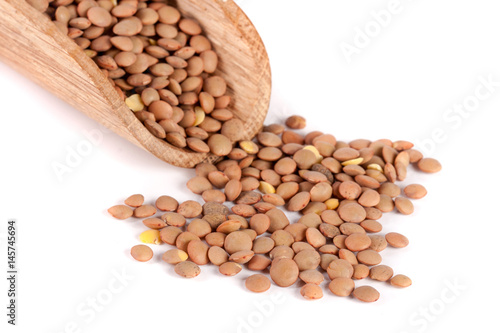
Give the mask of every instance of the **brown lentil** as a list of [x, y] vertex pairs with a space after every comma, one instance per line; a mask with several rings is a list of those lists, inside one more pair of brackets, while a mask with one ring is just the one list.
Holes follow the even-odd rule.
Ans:
[[295, 243], [300, 242], [306, 238], [305, 234], [308, 227], [300, 223], [293, 223], [295, 224], [288, 225], [284, 230], [288, 232], [292, 235], [295, 242], [294, 245]]
[[141, 218], [150, 217], [157, 213], [155, 212], [157, 211], [155, 207], [151, 205], [143, 205], [136, 208], [135, 209], [133, 215], [134, 213], [134, 217]]
[[376, 233], [381, 231], [382, 230], [382, 226], [379, 222], [374, 220], [366, 219], [360, 223], [360, 225], [366, 232], [371, 233]]
[[316, 284], [311, 283], [307, 283], [301, 288], [300, 292], [303, 297], [308, 300], [314, 300], [319, 299], [323, 297], [323, 293], [321, 287], [320, 287]]
[[187, 245], [187, 252], [189, 256], [190, 259], [195, 263], [199, 265], [204, 265], [208, 263], [209, 262], [208, 255], [208, 250], [209, 248], [203, 241], [199, 240], [191, 240]]
[[145, 262], [150, 260], [153, 256], [153, 252], [149, 246], [141, 244], [133, 247], [132, 246], [131, 252], [131, 256], [138, 261]]
[[265, 213], [270, 219], [270, 225], [267, 231], [272, 233], [273, 232], [280, 229], [283, 229], [290, 224], [289, 220], [283, 212], [283, 211], [277, 208], [274, 208]]
[[366, 212], [366, 218], [370, 220], [376, 220], [381, 218], [382, 216], [382, 212], [378, 209], [374, 207], [364, 207]]
[[177, 212], [187, 218], [193, 218], [199, 216], [202, 212], [202, 207], [198, 202], [191, 200], [187, 200], [179, 205], [177, 209]]
[[282, 258], [287, 258], [291, 259], [293, 258], [295, 254], [292, 248], [282, 245], [283, 246], [278, 246], [272, 249], [269, 255], [272, 260]]
[[229, 256], [228, 255], [225, 250], [218, 246], [211, 246], [209, 249], [207, 254], [209, 259], [211, 263], [217, 266], [219, 266], [228, 261]]
[[354, 253], [347, 249], [340, 249], [338, 253], [338, 257], [347, 261], [352, 265], [354, 266], [354, 265], [358, 264], [358, 259], [357, 261], [356, 256]]
[[338, 254], [339, 250], [335, 245], [331, 244], [327, 244], [319, 248], [319, 252], [321, 253], [334, 254]]
[[335, 226], [326, 223], [322, 223], [319, 227], [320, 232], [326, 237], [328, 238], [332, 238], [340, 234], [340, 229]]
[[366, 217], [366, 212], [363, 208], [362, 206], [355, 202], [351, 202], [347, 204], [346, 204], [341, 207], [338, 208], [338, 213], [341, 218], [346, 222], [351, 222], [358, 223], [363, 221]]
[[288, 246], [292, 245], [294, 241], [294, 237], [288, 232], [284, 230], [277, 230], [272, 233], [271, 237], [274, 241], [276, 246], [284, 245]]
[[362, 286], [355, 289], [354, 289], [353, 293], [354, 297], [361, 301], [366, 302], [374, 302], [378, 300], [380, 296], [379, 292], [377, 290], [370, 286]]
[[330, 254], [321, 254], [321, 258], [320, 267], [325, 271], [327, 271], [329, 264], [334, 260], [339, 259], [336, 255]]
[[212, 189], [212, 185], [208, 179], [204, 177], [198, 176], [196, 176], [188, 181], [187, 184], [188, 189], [190, 189], [193, 193], [197, 194], [201, 194], [205, 191], [210, 190]]
[[299, 211], [306, 207], [310, 200], [310, 193], [308, 192], [300, 192], [293, 196], [290, 200], [288, 204], [288, 210], [293, 211]]
[[351, 278], [353, 274], [353, 268], [351, 264], [347, 261], [343, 259], [335, 259], [328, 265], [327, 272], [329, 276], [332, 280], [339, 277]]
[[287, 118], [285, 123], [287, 127], [291, 128], [292, 129], [302, 129], [306, 127], [306, 120], [304, 117], [296, 115], [294, 115]]
[[378, 209], [382, 212], [384, 212], [384, 213], [393, 211], [395, 205], [394, 204], [394, 200], [393, 202], [392, 198], [387, 195], [383, 194], [381, 194], [379, 203], [374, 207]]
[[304, 214], [298, 221], [297, 220], [298, 224], [302, 224], [310, 228], [318, 228], [322, 222], [321, 219], [318, 214], [312, 213], [306, 213], [308, 214]]
[[409, 185], [404, 188], [404, 192], [407, 197], [411, 199], [420, 199], [426, 196], [427, 192], [427, 191], [424, 186], [423, 186], [419, 184], [412, 184], [410, 185]]
[[223, 203], [226, 201], [226, 197], [224, 193], [221, 191], [213, 189], [209, 190], [205, 190], [202, 194], [202, 197], [205, 202], [212, 202]]
[[315, 269], [310, 269], [312, 270], [305, 270], [300, 272], [299, 277], [299, 278], [307, 284], [307, 283], [311, 283], [319, 285], [324, 281], [324, 278], [322, 273]]
[[396, 248], [402, 248], [406, 247], [409, 243], [409, 240], [404, 235], [394, 232], [390, 232], [385, 235], [385, 238], [388, 244]]
[[222, 233], [216, 232], [212, 232], [205, 236], [205, 241], [211, 246], [216, 246], [223, 247], [226, 235]]
[[355, 287], [354, 281], [350, 278], [344, 277], [337, 277], [332, 280], [329, 284], [328, 288], [334, 295], [344, 297], [349, 296], [353, 291]]
[[229, 258], [229, 260], [235, 262], [239, 264], [244, 264], [250, 261], [254, 255], [254, 252], [250, 250], [242, 250], [244, 251], [239, 251], [232, 254], [231, 255]]
[[132, 216], [134, 212], [130, 207], [123, 205], [117, 205], [108, 209], [108, 212], [114, 217], [121, 220], [126, 219]]
[[318, 229], [314, 228], [308, 228], [306, 231], [306, 238], [308, 243], [315, 248], [318, 248], [326, 244], [326, 237], [322, 235], [320, 231]]
[[342, 225], [343, 221], [335, 210], [326, 210], [322, 212], [320, 216], [323, 222], [336, 226]]
[[264, 275], [262, 274], [256, 274], [249, 276], [245, 281], [245, 285], [247, 289], [253, 292], [259, 293], [267, 291], [270, 288], [271, 284], [270, 280]]
[[224, 241], [224, 248], [230, 255], [239, 251], [248, 250], [252, 250], [252, 241], [250, 237], [245, 233], [241, 231], [236, 231], [227, 235]]
[[365, 230], [359, 225], [360, 224], [347, 222], [340, 225], [339, 229], [342, 234], [348, 236], [355, 233], [364, 234], [366, 233]]
[[270, 265], [272, 261], [270, 259], [263, 255], [254, 255], [247, 264], [247, 268], [253, 271], [261, 271], [267, 269]]
[[363, 264], [358, 264], [353, 266], [354, 271], [353, 274], [353, 279], [354, 279], [358, 280], [363, 279], [369, 276], [369, 271], [370, 271], [369, 267]]
[[315, 250], [315, 248], [313, 247], [308, 243], [300, 241], [296, 242], [294, 242], [291, 247], [296, 254], [304, 250]]
[[177, 237], [183, 232], [180, 228], [171, 226], [167, 226], [167, 227], [161, 229], [160, 232], [160, 237], [162, 241], [166, 243], [171, 245], [175, 245]]
[[371, 242], [370, 249], [380, 252], [386, 248], [387, 246], [387, 241], [386, 241], [384, 236], [380, 235], [369, 235]]
[[418, 168], [422, 171], [428, 173], [434, 173], [439, 172], [442, 168], [440, 162], [435, 159], [431, 158], [423, 158], [418, 161]]
[[210, 151], [215, 155], [219, 156], [223, 156], [227, 155], [231, 152], [232, 146], [231, 141], [225, 136], [221, 134], [214, 134], [208, 139], [208, 143], [207, 143], [210, 148]]
[[346, 247], [350, 250], [356, 252], [364, 250], [368, 248], [371, 244], [371, 240], [366, 234], [358, 233], [352, 233], [346, 238], [345, 243]]
[[340, 249], [345, 248], [346, 248], [345, 243], [345, 239], [348, 237], [345, 235], [338, 235], [333, 238], [333, 243], [336, 247]]
[[405, 275], [399, 274], [394, 276], [390, 279], [390, 284], [393, 286], [403, 288], [409, 287], [412, 283], [411, 279]]
[[389, 266], [383, 265], [378, 265], [380, 266], [375, 266], [370, 269], [370, 273], [369, 275], [371, 279], [384, 282], [389, 280], [393, 275], [393, 270]]
[[190, 261], [183, 261], [176, 264], [175, 268], [175, 272], [179, 275], [186, 278], [193, 278], [199, 275], [201, 271], [201, 270], [198, 265]]
[[181, 250], [176, 249], [172, 249], [165, 252], [162, 256], [162, 260], [170, 264], [174, 265], [186, 260], [187, 260], [188, 256], [189, 255], [185, 252]]
[[357, 256], [357, 260], [361, 263], [370, 266], [377, 265], [381, 263], [382, 259], [381, 255], [376, 251], [371, 249], [369, 249], [358, 252]]
[[132, 195], [125, 200], [125, 204], [132, 207], [140, 207], [144, 202], [144, 196], [140, 194], [135, 194], [133, 195]]
[[358, 150], [352, 148], [344, 147], [346, 148], [341, 148], [336, 150], [333, 154], [333, 158], [334, 158], [338, 161], [342, 162], [358, 158], [360, 154]]
[[192, 233], [199, 237], [199, 238], [203, 238], [211, 232], [211, 228], [210, 224], [206, 221], [202, 219], [194, 219], [188, 224], [187, 229], [187, 231]]
[[167, 224], [164, 220], [157, 218], [148, 218], [144, 220], [143, 219], [143, 224], [149, 228], [154, 229], [161, 229], [167, 226]]
[[409, 199], [402, 197], [396, 197], [394, 202], [395, 204], [396, 209], [401, 213], [405, 215], [408, 215], [413, 213], [414, 209], [414, 207], [412, 203]]
[[273, 260], [270, 269], [270, 274], [271, 278], [278, 286], [282, 287], [286, 287], [290, 286], [296, 282], [298, 278], [299, 273], [299, 269], [296, 263], [293, 259], [287, 258], [277, 258]]
[[389, 183], [383, 183], [377, 191], [382, 195], [383, 194], [388, 196], [392, 198], [394, 198], [400, 195], [401, 194], [401, 190], [400, 187], [393, 183]]
[[308, 250], [308, 249], [298, 252], [293, 258], [297, 265], [299, 269], [299, 271], [315, 269], [319, 266], [321, 260], [320, 255], [316, 250], [312, 249]]
[[199, 241], [200, 239], [199, 237], [189, 232], [181, 232], [176, 238], [175, 243], [176, 247], [181, 250], [187, 252], [188, 245], [192, 240], [196, 240]]
[[219, 272], [224, 275], [229, 276], [233, 276], [237, 274], [242, 271], [242, 267], [240, 264], [233, 262], [225, 262], [219, 266]]

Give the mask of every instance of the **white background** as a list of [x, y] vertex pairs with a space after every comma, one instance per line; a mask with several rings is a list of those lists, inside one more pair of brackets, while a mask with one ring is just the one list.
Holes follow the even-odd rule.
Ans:
[[[255, 24], [267, 46], [273, 74], [273, 89], [268, 121], [280, 121], [293, 112], [308, 117], [308, 130], [320, 130], [334, 134], [340, 140], [389, 138], [425, 142], [425, 152], [443, 162], [443, 171], [433, 176], [412, 171], [405, 184], [418, 182], [427, 186], [428, 196], [416, 202], [414, 215], [388, 214], [381, 219], [385, 232], [396, 231], [407, 235], [411, 244], [405, 249], [383, 251], [384, 263], [413, 279], [413, 285], [403, 291], [375, 281], [360, 281], [358, 285], [369, 284], [381, 291], [381, 299], [372, 305], [333, 296], [324, 286], [324, 299], [306, 302], [299, 294], [299, 285], [285, 289], [273, 285], [266, 294], [252, 294], [243, 287], [248, 270], [232, 278], [222, 277], [214, 267], [202, 266], [202, 274], [194, 280], [181, 279], [160, 259], [167, 246], [154, 246], [155, 258], [149, 263], [138, 263], [129, 256], [130, 247], [138, 243], [138, 235], [144, 228], [139, 220], [118, 221], [110, 217], [105, 210], [134, 193], [143, 193], [150, 204], [160, 195], [169, 194], [183, 200], [198, 198], [185, 189], [185, 183], [195, 172], [170, 166], [104, 129], [0, 62], [1, 114], [0, 210], [2, 271], [6, 272], [6, 223], [10, 217], [18, 220], [18, 327], [8, 326], [8, 332], [189, 332], [290, 332], [307, 331], [394, 332], [493, 331], [498, 313], [496, 303], [500, 295], [496, 282], [498, 245], [498, 165], [500, 88], [498, 84], [470, 113], [459, 116], [446, 112], [456, 104], [474, 101], [476, 88], [482, 85], [480, 77], [500, 82], [499, 3], [485, 0], [465, 1], [400, 0], [399, 12], [379, 31], [374, 30], [366, 45], [354, 44], [358, 29], [377, 28], [370, 13], [388, 9], [390, 0], [328, 1], [241, 0], [240, 5]], [[102, 131], [103, 140], [59, 181], [52, 167], [54, 162], [64, 163], [69, 151], [83, 144], [87, 131]], [[7, 285], [3, 273], [0, 285], [1, 325], [6, 328]], [[349, 62], [341, 50], [342, 42], [359, 46]], [[93, 311], [88, 302], [95, 297], [106, 303]], [[115, 275], [125, 273], [128, 277], [125, 283], [116, 282]]]

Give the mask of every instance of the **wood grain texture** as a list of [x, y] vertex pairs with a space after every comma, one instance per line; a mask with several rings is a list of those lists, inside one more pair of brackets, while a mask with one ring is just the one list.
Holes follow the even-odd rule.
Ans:
[[[0, 0], [0, 60], [4, 62], [71, 105], [128, 140], [170, 164], [183, 167], [192, 167], [202, 161], [214, 161], [218, 158], [210, 154], [196, 153], [174, 147], [166, 142], [151, 135], [123, 102], [99, 69], [71, 39], [60, 32], [53, 23], [22, 0]], [[269, 106], [271, 87], [271, 75], [268, 57], [261, 39], [251, 22], [237, 5], [231, 0], [182, 0], [175, 3], [184, 16], [197, 18], [220, 58], [217, 74], [225, 78], [228, 84], [228, 90], [233, 98], [231, 110], [244, 122], [244, 138], [248, 139], [254, 136], [262, 126]]]

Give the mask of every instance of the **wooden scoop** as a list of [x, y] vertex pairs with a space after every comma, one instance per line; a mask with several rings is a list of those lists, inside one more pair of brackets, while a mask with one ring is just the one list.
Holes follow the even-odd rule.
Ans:
[[[218, 158], [213, 155], [193, 152], [186, 149], [179, 149], [151, 135], [120, 98], [116, 92], [94, 62], [68, 37], [59, 31], [51, 21], [23, 0], [0, 0], [0, 60], [4, 62], [71, 105], [128, 140], [170, 164], [183, 167], [192, 167], [202, 161], [212, 161]], [[231, 0], [178, 0], [176, 6], [184, 16], [194, 18], [198, 20], [219, 56], [219, 67], [216, 74], [222, 76], [228, 84], [228, 92], [233, 98], [231, 110], [244, 124], [243, 138], [248, 139], [254, 136], [261, 128], [269, 106], [271, 86], [271, 77], [269, 61], [265, 48], [253, 24], [236, 4]]]

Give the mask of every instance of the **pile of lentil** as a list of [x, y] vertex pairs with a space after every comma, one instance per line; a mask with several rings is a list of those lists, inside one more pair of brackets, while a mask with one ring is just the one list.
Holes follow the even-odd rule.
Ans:
[[212, 134], [217, 133], [216, 140], [230, 143], [240, 139], [243, 131], [243, 122], [235, 117], [230, 109], [231, 98], [227, 93], [227, 85], [224, 79], [215, 73], [218, 66], [218, 57], [209, 40], [203, 35], [201, 26], [195, 19], [183, 17], [175, 7], [167, 5], [167, 1], [107, 0], [26, 0], [35, 8], [52, 20], [59, 30], [74, 40], [98, 66], [120, 96], [152, 135], [167, 142], [176, 147], [189, 149], [196, 152], [208, 153], [214, 145], [207, 142]]
[[[408, 141], [391, 141], [387, 139], [372, 141], [361, 139], [348, 142], [337, 141], [333, 135], [315, 131], [304, 136], [279, 124], [264, 127], [254, 140], [238, 142], [236, 146], [218, 147], [229, 151], [226, 157], [214, 165], [204, 162], [195, 167], [196, 176], [187, 182], [187, 187], [194, 193], [200, 195], [205, 203], [189, 200], [181, 203], [169, 196], [160, 196], [154, 204], [144, 204], [144, 197], [138, 193], [126, 199], [125, 204], [111, 207], [108, 212], [117, 219], [141, 218], [148, 229], [139, 236], [142, 243], [157, 244], [165, 243], [176, 247], [163, 253], [162, 260], [174, 266], [175, 273], [187, 278], [196, 277], [201, 271], [200, 266], [211, 263], [218, 266], [221, 274], [231, 276], [238, 274], [244, 267], [257, 273], [247, 278], [245, 285], [252, 292], [264, 292], [272, 286], [266, 272], [277, 286], [288, 287], [301, 280], [304, 284], [299, 293], [306, 299], [319, 299], [324, 295], [321, 286], [326, 276], [331, 280], [327, 288], [336, 296], [352, 296], [364, 302], [372, 302], [379, 299], [379, 292], [369, 285], [355, 287], [355, 281], [367, 278], [387, 282], [396, 287], [409, 287], [413, 281], [403, 274], [394, 275], [393, 268], [383, 264], [381, 253], [386, 247], [403, 248], [409, 244], [408, 238], [396, 232], [381, 234], [383, 226], [378, 221], [384, 213], [395, 211], [404, 215], [412, 214], [414, 208], [411, 200], [423, 198], [428, 192], [421, 184], [411, 184], [402, 189], [395, 183], [405, 180], [410, 163], [425, 173], [437, 173], [442, 167], [437, 160], [423, 157]], [[132, 257], [139, 261], [149, 261], [153, 256], [153, 251], [148, 245], [140, 244], [131, 249]], [[305, 128], [305, 119], [299, 116], [291, 116], [285, 123], [291, 129]], [[281, 208], [302, 214], [298, 221], [292, 224]]]

